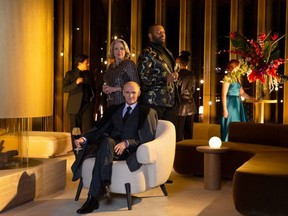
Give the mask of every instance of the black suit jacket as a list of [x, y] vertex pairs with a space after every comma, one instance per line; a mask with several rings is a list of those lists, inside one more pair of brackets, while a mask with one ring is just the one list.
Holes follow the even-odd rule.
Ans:
[[[136, 151], [139, 145], [151, 141], [155, 139], [156, 131], [158, 120], [157, 112], [153, 109], [146, 106], [138, 103], [135, 109], [139, 109], [139, 114], [137, 117], [139, 118], [137, 130], [139, 135], [133, 139], [129, 139], [129, 145], [128, 149], [132, 149], [129, 156], [126, 160], [126, 162], [131, 172], [138, 170], [141, 166], [136, 157]], [[102, 118], [90, 131], [83, 135], [88, 141], [87, 145], [84, 145], [83, 150], [79, 152], [76, 159], [71, 168], [72, 168], [73, 176], [72, 180], [75, 181], [81, 177], [81, 169], [82, 163], [97, 146], [98, 140], [103, 136], [109, 136], [109, 132], [112, 126], [112, 118], [117, 117], [112, 115], [118, 113], [123, 113], [118, 111], [123, 109], [125, 104], [118, 105], [110, 106], [104, 113]]]
[[[76, 84], [76, 80], [80, 77], [80, 72], [78, 68], [68, 71], [65, 75], [63, 82], [63, 90], [65, 93], [69, 93], [69, 95], [67, 103], [67, 112], [70, 114], [77, 114], [80, 110], [82, 101], [83, 93], [83, 87], [81, 84], [79, 85]], [[95, 90], [95, 83], [93, 74], [89, 71], [81, 72], [83, 73], [87, 73], [87, 75], [88, 79], [83, 82], [88, 82], [89, 85], [91, 89], [92, 95], [91, 99], [90, 97], [90, 102], [92, 102], [94, 98]]]

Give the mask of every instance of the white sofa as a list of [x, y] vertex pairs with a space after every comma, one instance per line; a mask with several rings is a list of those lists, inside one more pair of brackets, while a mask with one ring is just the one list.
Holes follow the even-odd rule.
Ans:
[[[110, 189], [112, 193], [126, 194], [127, 198], [128, 209], [131, 210], [132, 206], [131, 194], [140, 193], [155, 187], [160, 186], [165, 196], [168, 195], [164, 184], [168, 179], [171, 173], [173, 166], [175, 152], [176, 138], [174, 125], [170, 121], [159, 120], [159, 122], [156, 131], [156, 137], [153, 141], [142, 144], [137, 150], [137, 159], [142, 165], [140, 169], [134, 172], [130, 172], [126, 163], [126, 161], [114, 161]], [[75, 200], [78, 200], [82, 187], [89, 188], [92, 177], [92, 171], [94, 164], [95, 158], [88, 158], [83, 162], [82, 171], [82, 179], [81, 177]]]
[[26, 156], [26, 155], [30, 158], [49, 158], [53, 157], [67, 154], [68, 152], [72, 150], [71, 137], [70, 133], [63, 132], [29, 131], [23, 133], [23, 136], [21, 136], [17, 133], [9, 133], [0, 136], [0, 140], [4, 140], [4, 147], [3, 152], [11, 150], [18, 150], [20, 156]]

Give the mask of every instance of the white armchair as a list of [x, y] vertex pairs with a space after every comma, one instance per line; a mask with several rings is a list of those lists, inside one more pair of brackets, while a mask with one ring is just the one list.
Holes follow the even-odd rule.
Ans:
[[[110, 189], [112, 193], [126, 194], [128, 209], [132, 210], [132, 201], [131, 194], [144, 192], [155, 187], [160, 186], [165, 196], [168, 195], [164, 184], [168, 179], [171, 173], [173, 166], [175, 151], [176, 139], [174, 126], [171, 122], [163, 120], [159, 120], [156, 132], [156, 137], [153, 141], [142, 144], [137, 150], [137, 159], [142, 165], [140, 169], [134, 172], [130, 172], [126, 163], [126, 161], [114, 161]], [[88, 158], [83, 162], [82, 171], [82, 177], [80, 180], [75, 199], [77, 201], [79, 198], [82, 188], [89, 188], [92, 177], [92, 171], [94, 164], [95, 158]]]

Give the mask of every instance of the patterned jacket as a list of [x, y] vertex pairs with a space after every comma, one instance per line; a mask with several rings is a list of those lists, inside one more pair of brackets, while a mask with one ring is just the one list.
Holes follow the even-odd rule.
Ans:
[[141, 89], [141, 99], [143, 103], [150, 104], [158, 106], [167, 107], [173, 107], [175, 104], [175, 100], [178, 100], [177, 94], [178, 95], [176, 83], [171, 82], [167, 82], [167, 75], [173, 72], [174, 64], [175, 62], [171, 52], [167, 48], [151, 43], [148, 47], [144, 49], [138, 58], [138, 64], [137, 69], [139, 74]]

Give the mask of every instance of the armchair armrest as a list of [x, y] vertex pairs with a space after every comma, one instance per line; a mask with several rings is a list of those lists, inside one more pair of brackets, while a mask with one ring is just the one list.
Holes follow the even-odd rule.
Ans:
[[173, 124], [169, 121], [159, 120], [159, 122], [156, 131], [156, 135], [155, 139], [149, 142], [143, 144], [139, 146], [136, 153], [138, 162], [144, 164], [154, 163], [160, 157], [156, 155], [162, 155], [169, 156], [166, 154], [170, 153], [174, 155], [176, 142], [175, 128]]
[[136, 155], [138, 162], [142, 164], [147, 167], [148, 174], [149, 178], [149, 186], [151, 187], [165, 183], [169, 177], [172, 171], [175, 153], [176, 139], [176, 134], [174, 125], [170, 121], [159, 120], [156, 132], [156, 138], [152, 141], [143, 144], [139, 146], [137, 150]]
[[143, 144], [139, 146], [136, 153], [138, 162], [142, 164], [146, 164], [153, 163], [156, 161], [157, 156], [156, 152], [160, 150], [161, 150], [160, 147], [161, 145], [157, 139], [154, 139], [154, 140]]

